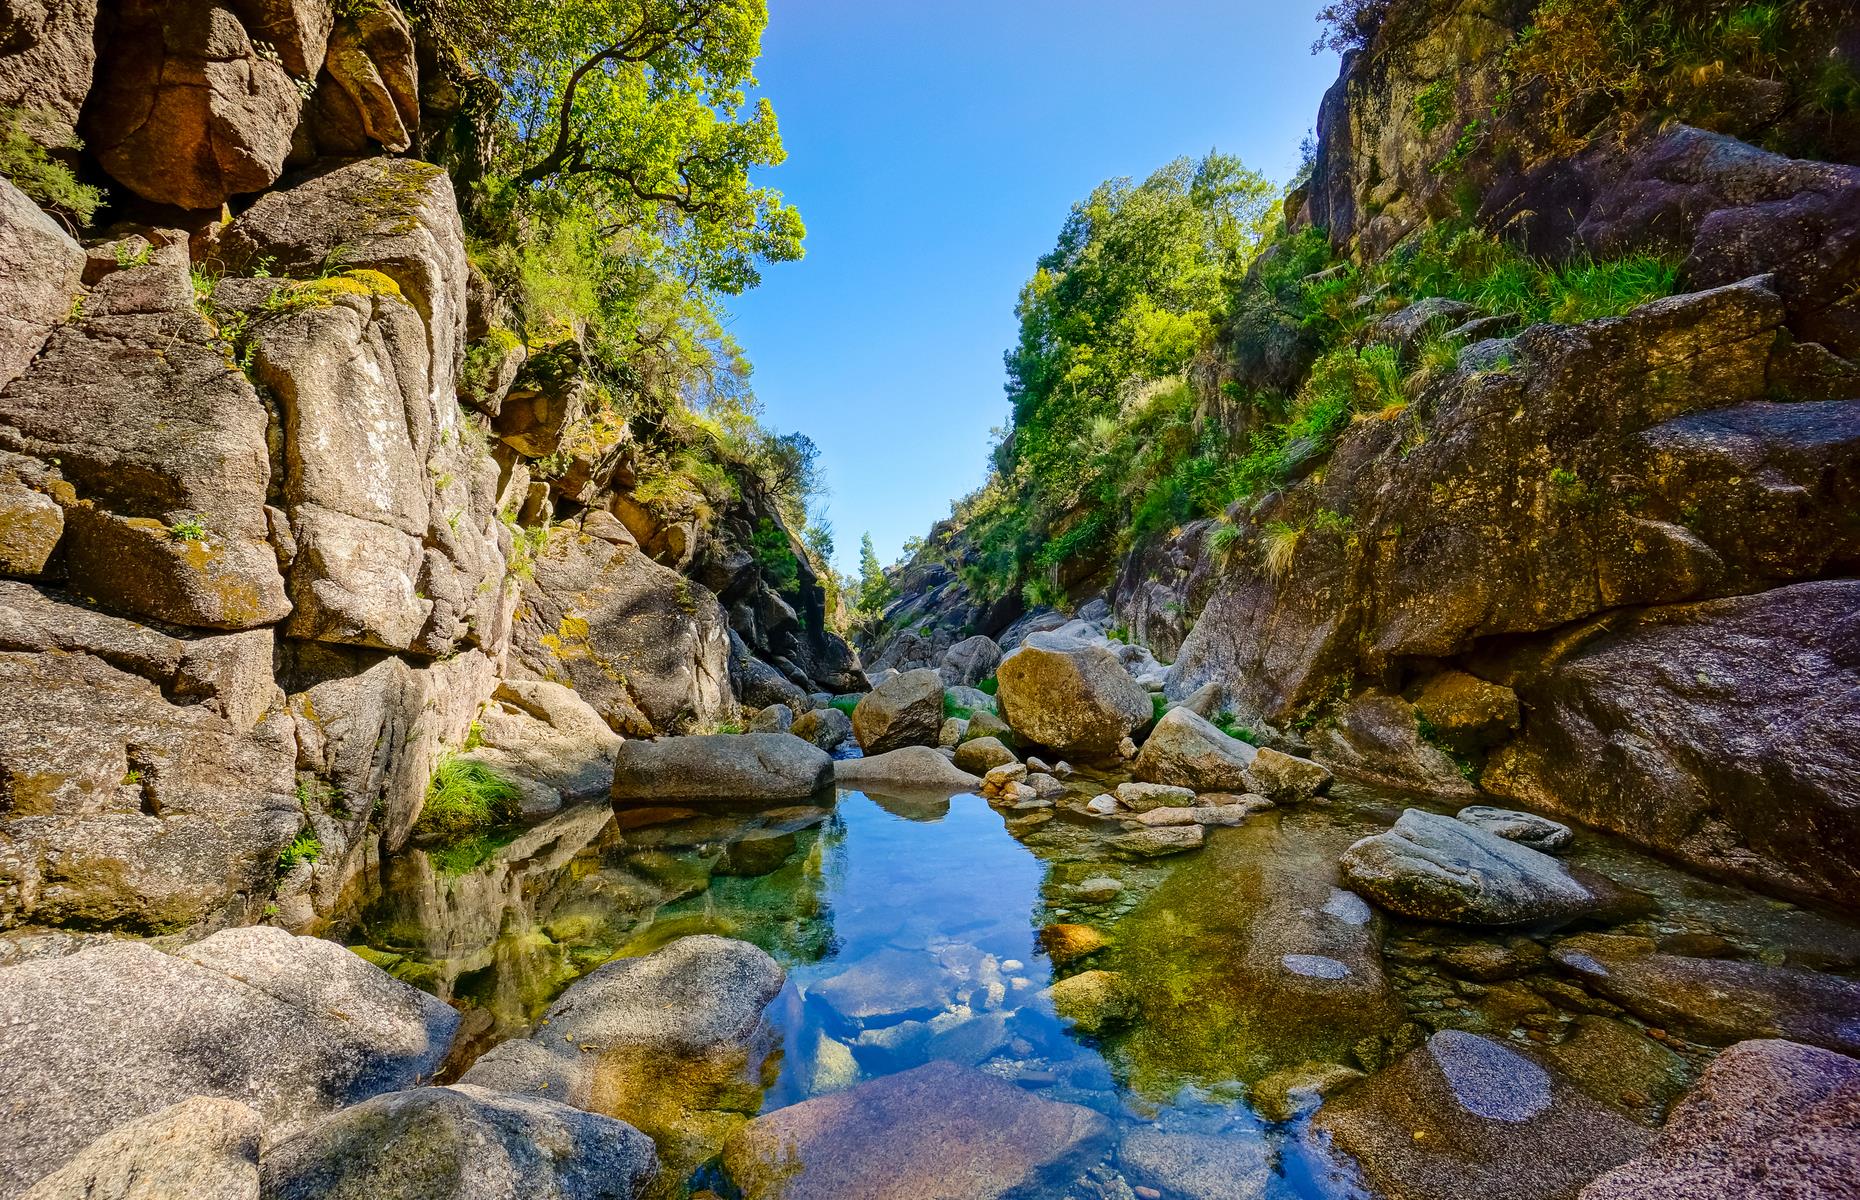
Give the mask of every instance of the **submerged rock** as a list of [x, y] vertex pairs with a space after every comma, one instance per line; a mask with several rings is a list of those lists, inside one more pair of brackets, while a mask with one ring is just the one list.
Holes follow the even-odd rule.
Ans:
[[852, 725], [861, 747], [869, 754], [879, 754], [905, 746], [937, 746], [944, 718], [944, 685], [941, 675], [928, 668], [904, 673], [877, 686], [860, 700], [852, 715]]
[[256, 1200], [259, 1195], [259, 1142], [264, 1123], [256, 1112], [236, 1100], [198, 1096], [121, 1125], [96, 1140], [63, 1167], [38, 1181], [20, 1200]]
[[735, 735], [719, 734], [627, 741], [618, 749], [611, 795], [616, 802], [724, 800], [754, 802], [777, 802], [804, 799], [832, 785], [834, 761], [817, 746], [785, 732]]
[[669, 1172], [678, 1179], [715, 1153], [725, 1137], [760, 1106], [764, 1062], [774, 1049], [762, 1012], [783, 986], [784, 972], [765, 952], [746, 942], [706, 934], [680, 938], [647, 957], [613, 960], [578, 981], [550, 1006], [528, 1040], [504, 1042], [480, 1059], [462, 1076], [461, 1083], [562, 1102], [624, 1121], [653, 1137]]
[[263, 926], [223, 931], [171, 957], [139, 942], [120, 942], [0, 970], [0, 1108], [11, 1115], [0, 1126], [0, 1190], [13, 1191], [50, 1172], [108, 1130], [199, 1095], [235, 1099], [259, 1112], [273, 1136], [287, 1136], [329, 1111], [431, 1077], [443, 1062], [460, 1014], [333, 943]]
[[1148, 693], [1139, 686], [1116, 656], [1101, 646], [1051, 632], [1030, 635], [1020, 648], [1003, 659], [997, 674], [999, 685], [997, 696], [1002, 716], [1020, 738], [1069, 756], [1104, 759], [1116, 753], [1121, 742], [1154, 717]]
[[1207, 720], [1184, 706], [1167, 711], [1146, 739], [1134, 763], [1133, 772], [1141, 780], [1195, 790], [1246, 793], [1255, 790], [1245, 773], [1259, 752], [1253, 746], [1227, 735]]
[[470, 1085], [420, 1088], [378, 1096], [335, 1114], [298, 1137], [268, 1150], [263, 1165], [264, 1196], [269, 1200], [504, 1200], [632, 1200], [642, 1194], [659, 1165], [650, 1138], [623, 1122], [540, 1097], [515, 1096]]
[[1118, 1147], [1118, 1168], [1133, 1181], [1171, 1196], [1186, 1196], [1201, 1200], [1257, 1200], [1266, 1195], [1274, 1177], [1273, 1160], [1263, 1136], [1246, 1137], [1237, 1133], [1215, 1134], [1174, 1131], [1147, 1126], [1125, 1134]]
[[1675, 1107], [1647, 1153], [1598, 1178], [1581, 1191], [1581, 1200], [1747, 1200], [1752, 1197], [1836, 1197], [1860, 1195], [1860, 1060], [1782, 1040], [1752, 1040], [1734, 1045], [1712, 1062], [1691, 1092]]
[[1694, 958], [1656, 952], [1655, 944], [1645, 939], [1591, 934], [1565, 939], [1552, 950], [1551, 958], [1593, 990], [1648, 1021], [1702, 1041], [1721, 1044], [1749, 1038], [1784, 1037], [1849, 1054], [1860, 1054], [1860, 983], [1812, 971], [1730, 960]]
[[1041, 1183], [1060, 1181], [1104, 1150], [1110, 1129], [1104, 1117], [1084, 1107], [1048, 1100], [978, 1071], [945, 1062], [932, 1063], [760, 1116], [732, 1137], [723, 1150], [724, 1169], [747, 1200], [847, 1200], [851, 1197], [961, 1197], [965, 1200], [985, 1200], [1034, 1192]]
[[1063, 966], [1100, 952], [1110, 944], [1109, 939], [1098, 930], [1083, 924], [1062, 922], [1048, 925], [1040, 931], [1039, 940], [1042, 947], [1056, 966]]
[[1459, 810], [1455, 819], [1497, 836], [1545, 853], [1554, 853], [1567, 848], [1573, 839], [1573, 833], [1566, 825], [1529, 813], [1473, 804]]
[[877, 755], [842, 760], [835, 764], [835, 782], [839, 787], [882, 792], [938, 792], [944, 794], [975, 791], [981, 784], [980, 778], [960, 769], [936, 749], [920, 745], [904, 747]]
[[1481, 926], [1500, 926], [1569, 919], [1597, 909], [1604, 899], [1576, 880], [1553, 858], [1468, 824], [1419, 809], [1407, 809], [1389, 831], [1360, 840], [1344, 854], [1340, 865], [1353, 887], [1392, 912], [1417, 919]]
[[1394, 1066], [1324, 1104], [1314, 1121], [1339, 1150], [1353, 1158], [1376, 1192], [1411, 1200], [1454, 1200], [1487, 1195], [1529, 1200], [1564, 1200], [1593, 1176], [1632, 1157], [1648, 1144], [1649, 1132], [1579, 1091], [1527, 1057], [1496, 1042], [1457, 1030], [1442, 1030]]
[[1071, 1021], [1076, 1028], [1087, 1034], [1097, 1035], [1136, 1016], [1137, 1008], [1130, 986], [1120, 973], [1106, 970], [1088, 970], [1055, 982], [1050, 989], [1051, 998], [1058, 1015]]

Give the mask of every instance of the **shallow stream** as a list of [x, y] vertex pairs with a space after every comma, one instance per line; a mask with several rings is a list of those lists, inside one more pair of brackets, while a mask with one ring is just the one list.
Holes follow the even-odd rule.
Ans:
[[[1103, 1160], [1050, 1181], [1052, 1197], [1343, 1197], [1368, 1194], [1352, 1167], [1325, 1149], [1285, 1082], [1301, 1065], [1339, 1063], [1373, 1073], [1438, 1029], [1459, 1028], [1523, 1048], [1602, 1102], [1652, 1125], [1712, 1054], [1590, 996], [1543, 960], [1549, 935], [1482, 934], [1389, 921], [1337, 886], [1336, 856], [1355, 839], [1387, 826], [1411, 799], [1340, 786], [1330, 800], [1257, 814], [1242, 828], [1212, 829], [1206, 849], [1147, 862], [1114, 858], [1103, 839], [1118, 828], [1066, 812], [1001, 813], [977, 797], [894, 799], [842, 791], [836, 803], [721, 816], [590, 807], [565, 811], [513, 837], [439, 859], [415, 850], [385, 864], [379, 895], [354, 916], [347, 938], [366, 956], [467, 1014], [450, 1077], [499, 1040], [524, 1035], [569, 983], [612, 957], [643, 955], [686, 933], [713, 932], [758, 943], [787, 969], [787, 983], [766, 1016], [780, 1041], [735, 1107], [745, 1117], [937, 1060], [957, 1061], [1046, 1096], [1087, 1106], [1111, 1118], [1115, 1135]], [[1697, 878], [1585, 830], [1571, 859], [1650, 896], [1650, 910], [1612, 927], [1718, 955], [1848, 973], [1860, 964], [1860, 932], [1843, 922]], [[1049, 985], [1086, 968], [1120, 972], [1136, 1003], [1126, 1019], [1093, 1038], [1056, 1013]], [[1089, 926], [1109, 939], [1103, 948], [1056, 968], [1040, 932], [1055, 923]], [[697, 1166], [691, 1184], [728, 1190], [713, 1168]]]

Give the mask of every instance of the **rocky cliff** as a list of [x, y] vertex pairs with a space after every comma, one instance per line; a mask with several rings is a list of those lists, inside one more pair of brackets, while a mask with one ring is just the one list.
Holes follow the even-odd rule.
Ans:
[[[1226, 710], [1260, 736], [1377, 783], [1451, 795], [1495, 794], [1611, 830], [1697, 867], [1792, 897], [1851, 905], [1860, 881], [1860, 747], [1845, 731], [1860, 721], [1860, 374], [1855, 299], [1860, 278], [1860, 171], [1853, 113], [1810, 92], [1858, 61], [1851, 9], [1805, 10], [1768, 59], [1732, 47], [1655, 85], [1576, 60], [1549, 74], [1532, 62], [1563, 29], [1529, 3], [1415, 1], [1379, 6], [1322, 105], [1310, 175], [1287, 196], [1284, 227], [1256, 262], [1197, 376], [1202, 421], [1241, 447], [1262, 444], [1258, 417], [1236, 410], [1235, 396], [1306, 389], [1328, 327], [1400, 372], [1395, 394], [1349, 416], [1330, 445], [1286, 443], [1282, 481], [1062, 581], [1073, 604], [1103, 595], [1126, 634], [1171, 661], [1170, 697], [1218, 684]], [[1671, 264], [1674, 294], [1611, 318], [1530, 323], [1484, 302], [1389, 287], [1443, 229], [1477, 230], [1566, 273], [1633, 254]], [[869, 653], [877, 665], [910, 666], [973, 632], [998, 634], [1021, 614], [1014, 600], [985, 604], [964, 580], [972, 552], [959, 525], [942, 526], [912, 565]], [[1316, 236], [1337, 256], [1301, 278], [1292, 262]]]
[[745, 688], [796, 694], [863, 687], [856, 658], [827, 627], [821, 588], [802, 556], [792, 579], [776, 579], [747, 547], [765, 526], [797, 550], [778, 506], [745, 483], [726, 512], [677, 515], [637, 494], [630, 464], [643, 435], [590, 399], [574, 339], [532, 349], [501, 326], [502, 300], [471, 262], [460, 202], [475, 166], [469, 95], [395, 6], [329, 3], [57, 3], [30, 5], [0, 44], [0, 108], [31, 112], [46, 146], [107, 195], [106, 223], [85, 231], [0, 177], [0, 744], [0, 930], [41, 924], [148, 934], [275, 918], [314, 928], [414, 832], [437, 765], [469, 749], [517, 772], [527, 809], [562, 803], [563, 755], [613, 753], [587, 716], [628, 737], [709, 727], [732, 719]]

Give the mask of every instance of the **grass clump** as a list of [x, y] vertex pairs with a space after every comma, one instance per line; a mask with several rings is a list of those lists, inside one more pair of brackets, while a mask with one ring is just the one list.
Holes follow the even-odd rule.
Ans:
[[943, 713], [945, 719], [956, 719], [967, 720], [972, 718], [974, 710], [957, 702], [951, 692], [946, 689], [943, 699]]
[[432, 778], [421, 815], [415, 827], [415, 835], [423, 839], [450, 844], [514, 821], [519, 815], [520, 790], [515, 784], [482, 763], [450, 756], [441, 761]]

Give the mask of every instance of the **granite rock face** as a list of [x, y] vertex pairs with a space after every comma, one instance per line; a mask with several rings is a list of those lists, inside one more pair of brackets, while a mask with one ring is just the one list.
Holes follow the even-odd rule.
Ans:
[[1675, 1107], [1646, 1153], [1591, 1182], [1581, 1193], [1581, 1200], [1733, 1200], [1753, 1196], [1802, 1197], [1860, 1195], [1860, 1060], [1778, 1039], [1736, 1043], [1711, 1063], [1693, 1089]]
[[425, 1087], [378, 1096], [332, 1115], [300, 1135], [268, 1150], [263, 1165], [264, 1196], [271, 1200], [363, 1200], [485, 1200], [518, 1196], [540, 1200], [631, 1200], [644, 1194], [659, 1165], [650, 1138], [625, 1123], [542, 1097], [516, 1096], [464, 1084], [445, 1087]]
[[1341, 858], [1344, 875], [1355, 889], [1391, 911], [1410, 918], [1482, 926], [1500, 926], [1564, 920], [1598, 909], [1604, 898], [1570, 874], [1556, 859], [1471, 824], [1417, 809], [1407, 809], [1388, 832], [1366, 838], [1352, 846]]
[[391, 977], [334, 943], [256, 927], [221, 932], [172, 957], [137, 942], [121, 942], [6, 968], [0, 992], [0, 1041], [10, 1068], [0, 1079], [0, 1102], [15, 1115], [0, 1130], [0, 1186], [17, 1189], [60, 1167], [105, 1132], [197, 1096], [235, 1099], [257, 1111], [272, 1137], [284, 1137], [336, 1109], [412, 1083], [437, 1071], [460, 1020], [455, 1010]]
[[108, 1131], [59, 1169], [41, 1179], [23, 1194], [22, 1200], [163, 1200], [182, 1196], [195, 1200], [256, 1200], [259, 1195], [258, 1154], [263, 1123], [257, 1112], [235, 1100], [202, 1096], [186, 1100]]
[[997, 671], [1000, 714], [1021, 739], [1067, 756], [1103, 758], [1115, 754], [1120, 742], [1154, 717], [1150, 697], [1113, 653], [1100, 646], [1056, 632], [1030, 635], [1022, 646], [1004, 658]]

